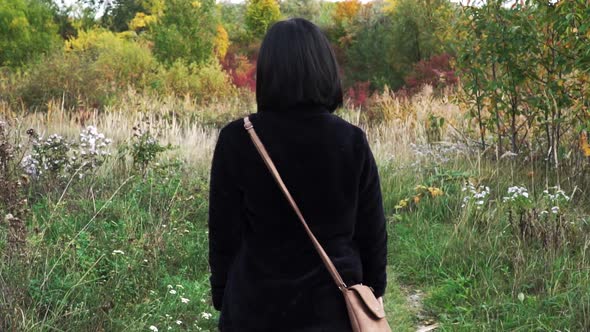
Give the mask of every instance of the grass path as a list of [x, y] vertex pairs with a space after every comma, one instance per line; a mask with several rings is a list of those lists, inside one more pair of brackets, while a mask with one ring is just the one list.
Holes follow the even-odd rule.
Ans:
[[386, 293], [384, 298], [385, 302], [385, 308], [390, 326], [395, 331], [412, 331], [421, 332], [434, 331], [438, 325], [423, 312], [422, 300], [425, 293], [400, 284], [395, 276], [395, 272], [392, 266], [388, 266], [388, 283]]
[[421, 313], [422, 308], [421, 303], [421, 297], [416, 297], [410, 289], [400, 284], [396, 278], [396, 274], [391, 264], [387, 269], [388, 277], [388, 282], [384, 299], [385, 308], [390, 326], [395, 332], [412, 331], [425, 331], [426, 325], [422, 325], [424, 318]]

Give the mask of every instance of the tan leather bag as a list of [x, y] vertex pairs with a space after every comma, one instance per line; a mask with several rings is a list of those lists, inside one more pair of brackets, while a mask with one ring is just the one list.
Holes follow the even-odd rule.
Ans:
[[348, 312], [352, 328], [354, 332], [390, 332], [391, 330], [386, 319], [384, 309], [375, 296], [371, 288], [362, 284], [358, 284], [350, 286], [346, 285], [331, 260], [317, 240], [309, 228], [302, 215], [297, 205], [286, 187], [269, 155], [254, 129], [248, 117], [244, 117], [244, 127], [249, 134], [258, 152], [300, 220], [322, 260], [344, 297]]

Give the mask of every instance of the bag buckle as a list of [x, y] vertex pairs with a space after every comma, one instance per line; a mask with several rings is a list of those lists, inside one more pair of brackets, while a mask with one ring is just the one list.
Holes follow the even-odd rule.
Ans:
[[249, 117], [245, 117], [244, 120], [244, 128], [248, 131], [253, 128], [253, 126], [250, 120], [249, 121]]

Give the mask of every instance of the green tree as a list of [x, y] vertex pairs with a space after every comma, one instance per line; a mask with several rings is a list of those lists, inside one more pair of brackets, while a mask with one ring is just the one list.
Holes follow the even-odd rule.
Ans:
[[103, 26], [113, 31], [118, 32], [124, 31], [129, 29], [128, 26], [129, 22], [133, 19], [138, 12], [144, 12], [146, 11], [140, 0], [118, 0], [108, 3], [105, 9], [105, 12], [101, 19]]
[[150, 20], [161, 16], [161, 15], [165, 5], [165, 0], [117, 0], [107, 2], [105, 8], [104, 13], [100, 20], [103, 26], [113, 31], [118, 32], [137, 29], [137, 24], [134, 28], [131, 22], [135, 19], [137, 23], [137, 18]]
[[417, 62], [451, 50], [451, 45], [453, 24], [458, 15], [453, 4], [446, 0], [391, 0], [384, 2], [372, 2], [355, 9], [359, 2], [351, 1], [338, 2], [334, 15], [335, 28], [332, 34], [332, 40], [336, 39], [345, 51], [344, 66], [346, 70], [348, 84], [360, 81], [370, 81], [372, 89], [381, 89], [386, 85], [394, 89], [400, 88], [404, 83], [404, 79], [411, 71]]
[[280, 8], [282, 13], [287, 17], [299, 17], [307, 19], [316, 23], [318, 18], [320, 14], [321, 9], [319, 0], [282, 0], [280, 3]]
[[395, 89], [400, 87], [403, 83], [403, 68], [392, 55], [395, 51], [396, 46], [394, 36], [391, 32], [394, 24], [390, 16], [384, 15], [380, 7], [376, 6], [362, 8], [360, 15], [356, 19], [353, 25], [353, 29], [348, 32], [352, 37], [349, 41], [349, 45], [345, 48], [346, 60], [344, 64], [346, 71], [345, 81], [347, 86], [357, 82], [363, 82], [367, 81], [371, 82], [372, 88], [381, 89], [386, 85]]
[[277, 21], [281, 18], [281, 14], [279, 6], [276, 0], [247, 0], [245, 21], [246, 26], [251, 37], [260, 38], [265, 34], [270, 25]]
[[221, 2], [218, 5], [219, 8], [220, 18], [223, 25], [227, 31], [229, 38], [232, 42], [247, 42], [248, 38], [248, 32], [245, 26], [245, 4], [241, 3]]
[[55, 14], [53, 8], [49, 2], [41, 0], [3, 0], [0, 4], [0, 66], [19, 66], [24, 64], [28, 61], [48, 52], [59, 45], [60, 39], [58, 33], [58, 28], [53, 19]]
[[210, 59], [213, 54], [215, 37], [216, 38], [219, 21], [216, 9], [215, 0], [196, 0], [192, 1], [182, 0], [168, 0], [165, 4], [165, 8], [163, 13], [156, 24], [152, 26], [152, 36], [154, 44], [153, 51], [156, 57], [162, 62], [169, 64], [173, 64], [177, 59], [182, 59], [188, 62], [202, 63]]
[[400, 61], [410, 64], [420, 60], [427, 59], [434, 55], [448, 52], [450, 48], [450, 43], [454, 37], [452, 33], [453, 25], [457, 16], [454, 5], [447, 0], [388, 0], [385, 10], [391, 18], [393, 23], [391, 34], [395, 37], [396, 51], [395, 57]]
[[458, 26], [458, 64], [461, 74], [467, 105], [471, 106], [471, 113], [478, 125], [482, 149], [494, 144], [498, 158], [507, 150], [517, 153], [541, 151], [542, 158], [557, 167], [565, 160], [573, 161], [570, 151], [584, 151], [580, 136], [585, 138], [589, 125], [589, 73], [590, 53], [587, 46], [590, 38], [590, 25], [586, 23], [590, 6], [587, 2], [564, 1], [553, 4], [538, 0], [525, 1], [509, 6], [507, 0], [489, 0], [484, 6], [464, 8], [462, 21]]

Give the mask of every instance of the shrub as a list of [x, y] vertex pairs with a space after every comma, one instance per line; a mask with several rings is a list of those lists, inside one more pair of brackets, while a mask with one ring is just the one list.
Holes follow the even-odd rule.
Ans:
[[108, 87], [98, 74], [92, 67], [93, 62], [91, 57], [71, 53], [57, 52], [48, 56], [41, 62], [30, 69], [24, 76], [17, 93], [26, 107], [45, 109], [47, 102], [52, 99], [61, 99], [65, 108], [76, 107], [79, 102], [93, 107], [97, 107], [107, 102], [108, 97], [117, 91]]
[[3, 0], [0, 4], [0, 66], [19, 66], [24, 64], [30, 60], [50, 51], [59, 44], [59, 36], [57, 33], [57, 27], [53, 20], [54, 12], [47, 1], [37, 0]]
[[199, 65], [193, 63], [188, 65], [183, 60], [178, 60], [168, 69], [161, 67], [158, 76], [160, 80], [154, 84], [155, 90], [165, 94], [171, 94], [179, 96], [187, 96], [195, 98], [201, 102], [209, 102], [221, 98], [230, 96], [234, 94], [234, 88], [227, 73], [223, 71], [217, 59], [213, 58], [207, 62]]
[[441, 88], [454, 85], [459, 81], [453, 69], [450, 64], [451, 56], [445, 53], [446, 54], [436, 55], [427, 60], [422, 60], [415, 64], [412, 71], [405, 79], [406, 87], [411, 91], [417, 91], [425, 85], [429, 85], [436, 88]]
[[211, 59], [210, 61], [199, 66], [195, 74], [200, 83], [197, 95], [202, 99], [200, 100], [209, 101], [232, 95], [234, 91], [234, 89], [226, 72], [224, 72], [219, 62], [215, 59]]
[[148, 122], [146, 126], [136, 125], [133, 128], [133, 135], [127, 143], [119, 146], [119, 154], [122, 155], [129, 153], [133, 160], [133, 164], [136, 170], [140, 172], [145, 178], [148, 170], [163, 152], [173, 149], [172, 145], [162, 145], [157, 138], [157, 134], [150, 130]]
[[255, 91], [256, 85], [255, 77], [256, 71], [256, 66], [255, 61], [249, 59], [245, 56], [240, 54], [229, 54], [226, 58], [222, 64], [225, 71], [229, 73], [232, 82], [236, 87], [241, 88], [246, 88], [251, 91]]
[[100, 107], [108, 103], [111, 98], [130, 85], [139, 89], [143, 88], [149, 81], [156, 63], [148, 48], [141, 44], [125, 38], [126, 34], [116, 34], [105, 30], [97, 29], [86, 31], [80, 31], [77, 37], [66, 42], [64, 51], [56, 52], [31, 68], [21, 87], [20, 95], [27, 105], [31, 107], [44, 107], [47, 101], [51, 99], [63, 99], [64, 106], [68, 108], [77, 107], [80, 103], [93, 107]]
[[41, 137], [37, 137], [35, 133], [31, 133], [33, 140], [32, 152], [22, 159], [21, 165], [25, 173], [34, 179], [47, 179], [51, 181], [61, 178], [70, 178], [75, 176], [79, 178], [92, 173], [95, 169], [102, 165], [110, 153], [108, 149], [112, 141], [103, 134], [99, 132], [95, 126], [89, 126], [80, 132], [78, 141], [71, 141], [58, 134], [53, 134], [45, 138]]
[[353, 106], [358, 107], [364, 106], [370, 93], [369, 88], [370, 82], [357, 82], [347, 90], [346, 96], [349, 101]]
[[156, 65], [156, 61], [152, 56], [148, 48], [139, 43], [132, 40], [133, 32], [130, 39], [128, 33], [115, 34], [111, 32], [103, 30], [91, 30], [86, 32], [81, 31], [77, 38], [66, 42], [66, 50], [81, 53], [93, 53], [97, 55], [94, 67], [103, 79], [114, 82], [120, 88], [124, 88], [129, 85], [134, 85], [145, 80], [147, 75]]

